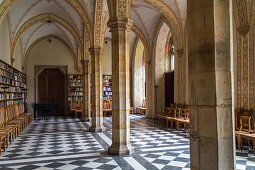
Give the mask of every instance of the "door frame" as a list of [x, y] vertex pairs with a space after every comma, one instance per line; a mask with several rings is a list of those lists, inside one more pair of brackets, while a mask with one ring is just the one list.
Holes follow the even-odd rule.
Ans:
[[65, 109], [64, 114], [66, 115], [68, 112], [68, 83], [68, 66], [66, 65], [36, 65], [34, 66], [35, 72], [35, 77], [34, 81], [35, 85], [35, 99], [34, 103], [38, 103], [39, 101], [39, 75], [46, 69], [57, 69], [64, 75], [65, 79]]

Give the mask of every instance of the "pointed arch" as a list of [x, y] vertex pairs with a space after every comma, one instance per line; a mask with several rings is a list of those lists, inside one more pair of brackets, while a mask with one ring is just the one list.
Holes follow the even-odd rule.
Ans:
[[[92, 29], [89, 20], [88, 15], [79, 2], [80, 1], [74, 0], [63, 0], [67, 3], [76, 11], [83, 20], [85, 24], [86, 30], [88, 33], [89, 38], [91, 43], [92, 43]], [[17, 3], [21, 1], [22, 0], [3, 0], [3, 1], [0, 5], [0, 24], [4, 18], [12, 7], [16, 5]]]
[[37, 16], [36, 16], [30, 19], [23, 24], [18, 31], [14, 39], [12, 48], [11, 49], [11, 58], [15, 57], [14, 56], [14, 52], [18, 41], [23, 33], [28, 29], [35, 24], [40, 23], [38, 22], [43, 22], [47, 20], [52, 20], [58, 23], [67, 29], [72, 35], [75, 39], [81, 51], [81, 54], [83, 54], [83, 48], [79, 35], [71, 25], [66, 22], [66, 21], [59, 17], [53, 14], [42, 14]]

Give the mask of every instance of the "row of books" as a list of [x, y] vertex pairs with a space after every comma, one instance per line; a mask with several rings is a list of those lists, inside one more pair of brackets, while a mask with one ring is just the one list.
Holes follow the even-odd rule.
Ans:
[[103, 86], [112, 86], [112, 83], [107, 83], [103, 82]]
[[0, 63], [1, 67], [1, 69], [7, 70], [9, 72], [13, 73], [14, 70], [13, 69], [11, 66], [1, 61], [1, 65]]
[[81, 83], [75, 82], [71, 82], [70, 81], [69, 86], [76, 87], [82, 87], [83, 84]]
[[103, 100], [112, 100], [112, 96], [103, 96]]
[[82, 83], [82, 80], [80, 79], [72, 79], [70, 80], [69, 81], [69, 82], [74, 83]]
[[69, 92], [69, 96], [83, 96], [83, 92]]
[[[7, 89], [6, 88], [6, 93], [10, 92], [9, 93], [11, 92], [14, 93], [23, 93], [22, 89], [19, 87], [8, 86], [10, 87]], [[0, 92], [4, 92], [4, 89], [0, 88]]]
[[110, 79], [111, 81], [112, 77], [111, 75], [103, 75], [103, 79], [105, 80], [109, 79], [108, 80]]
[[24, 82], [26, 81], [26, 76], [23, 76], [22, 73], [15, 74], [5, 71], [7, 70], [0, 69], [0, 75], [8, 78], [13, 79], [17, 81]]
[[[22, 99], [23, 95], [22, 94], [12, 93], [6, 93], [6, 98], [7, 100], [14, 99]], [[0, 96], [0, 100], [5, 100], [5, 94], [1, 93]]]
[[80, 96], [69, 96], [68, 99], [69, 103], [70, 101], [74, 101], [75, 99], [75, 101], [82, 100], [84, 98]]
[[9, 85], [16, 86], [25, 87], [25, 83], [23, 82], [17, 81], [6, 77], [0, 76], [0, 83], [4, 83]]
[[79, 87], [70, 87], [69, 86], [68, 91], [83, 91], [83, 88]]
[[112, 95], [112, 92], [103, 92], [104, 97], [105, 96], [108, 95]]
[[103, 91], [112, 91], [112, 87], [103, 87]]
[[[13, 106], [15, 103], [15, 105], [18, 104], [23, 104], [23, 101], [21, 100], [17, 100], [13, 101], [7, 101], [6, 104], [7, 108], [9, 106]], [[4, 102], [0, 102], [0, 107], [4, 107]]]
[[82, 75], [69, 75], [69, 77], [68, 75], [69, 79], [74, 79], [75, 80], [83, 78], [82, 77]]

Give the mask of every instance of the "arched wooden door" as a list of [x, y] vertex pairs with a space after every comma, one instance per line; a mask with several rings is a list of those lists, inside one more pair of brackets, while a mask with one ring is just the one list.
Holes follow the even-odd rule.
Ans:
[[39, 78], [39, 102], [42, 103], [58, 103], [59, 107], [59, 113], [55, 113], [59, 115], [64, 114], [65, 110], [65, 76], [61, 73], [59, 69], [46, 69], [39, 75], [38, 80]]

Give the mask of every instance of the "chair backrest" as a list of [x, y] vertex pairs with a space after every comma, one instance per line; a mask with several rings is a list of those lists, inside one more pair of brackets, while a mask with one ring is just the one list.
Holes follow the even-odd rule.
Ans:
[[0, 127], [3, 127], [4, 125], [4, 108], [2, 106], [0, 109]]
[[251, 117], [247, 116], [240, 116], [240, 131], [251, 132]]
[[103, 109], [112, 109], [112, 100], [104, 100], [103, 103]]
[[82, 99], [81, 101], [80, 99], [77, 103], [77, 110], [81, 110], [83, 105]]
[[240, 107], [239, 109], [235, 109], [235, 128], [237, 131], [240, 126], [240, 118], [242, 110]]
[[186, 106], [182, 108], [182, 116], [183, 116], [185, 120], [189, 119], [189, 110], [188, 106]]
[[71, 109], [76, 109], [77, 105], [76, 101], [74, 100], [72, 100], [71, 103]]
[[252, 117], [252, 109], [248, 110], [249, 109], [241, 109], [241, 116], [245, 116]]
[[165, 107], [161, 107], [161, 113], [163, 114], [167, 114], [167, 108]]

